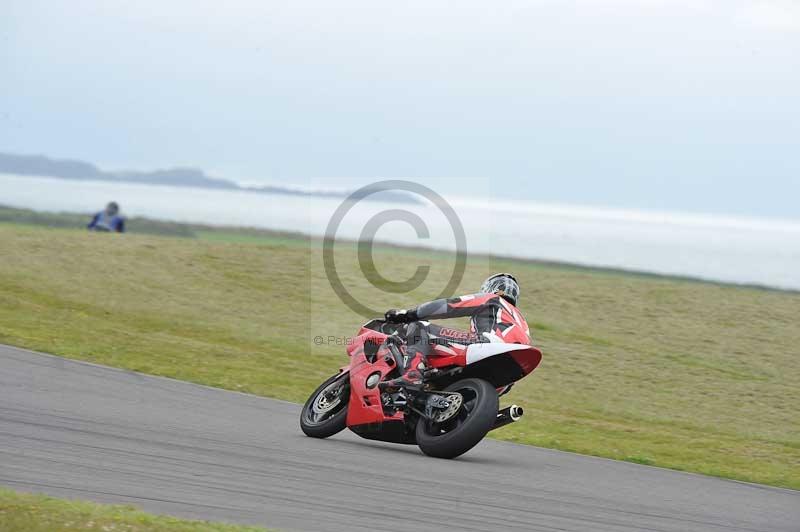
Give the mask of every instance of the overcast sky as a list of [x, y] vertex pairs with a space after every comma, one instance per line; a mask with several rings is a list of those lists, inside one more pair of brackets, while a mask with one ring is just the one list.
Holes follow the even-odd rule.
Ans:
[[748, 214], [800, 218], [800, 1], [709, 0], [399, 1], [140, 0], [3, 0], [0, 6], [0, 150], [88, 160], [108, 169], [198, 166], [217, 176], [246, 181], [285, 182], [316, 186], [350, 187], [384, 177], [418, 178], [445, 193], [495, 195], [541, 201]]

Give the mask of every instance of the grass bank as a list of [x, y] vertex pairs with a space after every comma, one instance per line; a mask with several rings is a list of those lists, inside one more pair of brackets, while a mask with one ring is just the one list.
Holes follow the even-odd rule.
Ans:
[[104, 505], [80, 501], [58, 499], [41, 495], [23, 494], [0, 488], [0, 529], [4, 532], [82, 532], [87, 531], [118, 532], [267, 532], [262, 528], [250, 527], [181, 519], [144, 513], [130, 505]]
[[[524, 291], [521, 306], [545, 355], [541, 366], [532, 376], [520, 382], [505, 400], [526, 406], [524, 421], [492, 433], [496, 438], [737, 479], [800, 489], [800, 327], [800, 295], [796, 294], [485, 257], [471, 258], [459, 291], [473, 292], [487, 274], [501, 269], [515, 272]], [[316, 241], [260, 231], [193, 230], [189, 238], [136, 235], [89, 234], [84, 231], [0, 223], [0, 341], [69, 357], [236, 390], [301, 402], [319, 382], [346, 362], [342, 336], [353, 334], [364, 319], [347, 309], [329, 287]], [[409, 279], [421, 260], [432, 266], [428, 282], [407, 294], [382, 293], [365, 282], [354, 253], [344, 245], [335, 258], [342, 282], [359, 298], [379, 309], [410, 305], [436, 297], [449, 276], [453, 258], [443, 253], [384, 248], [375, 251], [376, 269], [389, 279]]]

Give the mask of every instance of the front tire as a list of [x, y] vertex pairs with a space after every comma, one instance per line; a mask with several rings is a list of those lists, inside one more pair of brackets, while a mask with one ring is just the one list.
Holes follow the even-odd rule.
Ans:
[[468, 451], [480, 442], [494, 425], [499, 407], [499, 401], [496, 389], [485, 380], [472, 378], [459, 381], [447, 387], [443, 392], [458, 392], [463, 396], [463, 402], [458, 412], [451, 418], [440, 423], [435, 423], [423, 418], [418, 421], [416, 428], [416, 440], [421, 450], [427, 455], [439, 458], [454, 458]]
[[328, 379], [319, 386], [311, 395], [302, 408], [300, 419], [301, 429], [307, 436], [317, 438], [326, 438], [336, 434], [346, 428], [347, 409], [350, 393], [349, 372], [343, 372]]

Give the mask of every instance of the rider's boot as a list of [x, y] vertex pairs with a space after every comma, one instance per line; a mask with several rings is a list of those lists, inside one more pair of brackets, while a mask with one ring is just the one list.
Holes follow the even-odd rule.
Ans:
[[382, 391], [390, 391], [402, 388], [412, 388], [421, 387], [423, 383], [423, 379], [427, 366], [424, 355], [419, 351], [410, 355], [410, 357], [400, 376], [390, 380], [381, 382], [379, 386]]
[[[389, 390], [398, 388], [421, 387], [424, 380], [424, 373], [427, 369], [427, 355], [430, 351], [430, 344], [426, 326], [419, 322], [409, 324], [405, 338], [407, 343], [405, 357], [395, 356], [405, 362], [402, 366], [398, 365], [401, 375], [394, 379], [381, 383], [381, 390]], [[391, 337], [387, 341], [388, 346], [396, 355], [400, 353], [399, 340]]]

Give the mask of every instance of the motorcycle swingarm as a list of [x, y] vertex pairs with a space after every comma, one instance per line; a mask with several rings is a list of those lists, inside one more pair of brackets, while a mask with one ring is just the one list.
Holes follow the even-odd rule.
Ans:
[[[407, 403], [406, 407], [421, 417], [429, 421], [436, 421], [434, 415], [437, 410], [442, 410], [447, 409], [450, 405], [450, 401], [448, 397], [438, 392], [419, 391], [417, 395]], [[414, 403], [422, 402], [424, 398], [424, 412], [414, 406]]]

